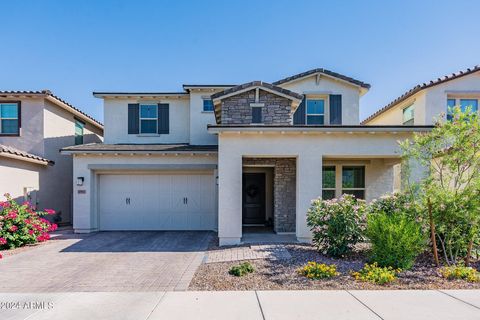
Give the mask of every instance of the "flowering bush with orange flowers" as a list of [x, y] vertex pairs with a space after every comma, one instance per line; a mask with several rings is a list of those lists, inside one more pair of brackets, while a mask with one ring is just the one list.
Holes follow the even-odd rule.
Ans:
[[50, 238], [49, 232], [53, 231], [57, 229], [57, 225], [49, 222], [43, 216], [56, 214], [53, 209], [45, 209], [42, 211], [36, 211], [30, 203], [26, 202], [21, 205], [11, 198], [10, 194], [5, 194], [6, 201], [0, 203], [0, 249], [11, 249], [26, 245], [49, 240]]

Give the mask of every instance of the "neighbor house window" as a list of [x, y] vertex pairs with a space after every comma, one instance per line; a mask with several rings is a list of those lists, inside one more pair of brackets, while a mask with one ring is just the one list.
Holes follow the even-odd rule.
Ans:
[[344, 166], [342, 169], [342, 194], [353, 194], [356, 198], [365, 199], [365, 166]]
[[323, 167], [322, 176], [322, 199], [327, 200], [335, 198], [336, 194], [336, 170], [335, 166], [325, 166]]
[[449, 120], [449, 122], [452, 118], [453, 110], [456, 104], [456, 100], [454, 99], [448, 99], [447, 102], [447, 120]]
[[412, 104], [404, 109], [403, 110], [403, 125], [414, 125], [414, 108]]
[[158, 106], [156, 105], [140, 105], [140, 133], [143, 134], [152, 134], [157, 133], [158, 119]]
[[211, 112], [214, 111], [214, 107], [213, 102], [211, 99], [204, 99], [203, 102], [203, 111], [207, 112]]
[[0, 103], [0, 134], [10, 135], [15, 135], [19, 134], [19, 103]]
[[252, 124], [258, 124], [262, 123], [262, 107], [252, 107]]
[[478, 99], [459, 99], [449, 98], [451, 99], [447, 99], [447, 120], [451, 120], [453, 116], [453, 110], [455, 106], [459, 106], [462, 112], [466, 111], [468, 107], [470, 107], [472, 112], [478, 112]]
[[84, 138], [83, 140], [84, 132], [84, 123], [78, 120], [75, 120], [75, 145], [79, 145], [84, 143]]
[[325, 114], [325, 100], [323, 99], [307, 99], [306, 118], [306, 124], [311, 125], [322, 125], [324, 124]]

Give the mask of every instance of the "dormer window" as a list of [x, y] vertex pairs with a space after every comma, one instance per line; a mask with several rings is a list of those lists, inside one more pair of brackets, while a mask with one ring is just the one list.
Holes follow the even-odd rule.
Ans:
[[203, 102], [203, 111], [206, 112], [212, 112], [214, 111], [214, 107], [213, 102], [211, 99], [204, 99]]
[[309, 125], [323, 125], [325, 122], [325, 99], [307, 99], [306, 104], [307, 104], [306, 113], [306, 124]]
[[140, 105], [140, 133], [143, 134], [153, 134], [157, 133], [158, 119], [158, 115], [157, 113], [158, 109], [157, 105], [148, 105], [144, 104], [146, 105]]

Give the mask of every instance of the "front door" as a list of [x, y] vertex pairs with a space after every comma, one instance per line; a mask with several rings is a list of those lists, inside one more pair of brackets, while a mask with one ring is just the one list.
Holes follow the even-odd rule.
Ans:
[[265, 173], [243, 173], [243, 208], [242, 213], [243, 217], [242, 222], [244, 224], [264, 224], [266, 215], [265, 212]]

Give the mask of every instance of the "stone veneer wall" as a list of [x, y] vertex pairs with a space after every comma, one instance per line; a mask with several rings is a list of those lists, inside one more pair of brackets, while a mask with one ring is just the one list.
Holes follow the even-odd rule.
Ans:
[[273, 215], [274, 219], [274, 232], [296, 232], [296, 159], [288, 158], [248, 158], [243, 160], [243, 165], [274, 165], [274, 179], [273, 194], [274, 210]]
[[[221, 124], [251, 124], [252, 120], [252, 108], [250, 104], [255, 102], [255, 89], [247, 92], [243, 93], [227, 98], [222, 101], [221, 116]], [[287, 125], [292, 123], [291, 101], [288, 99], [260, 89], [259, 96], [259, 103], [264, 103], [262, 110], [262, 123], [267, 124]]]

